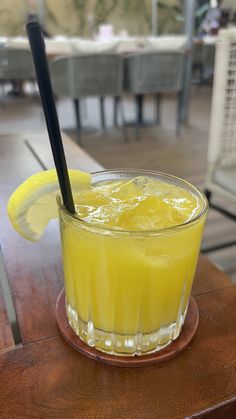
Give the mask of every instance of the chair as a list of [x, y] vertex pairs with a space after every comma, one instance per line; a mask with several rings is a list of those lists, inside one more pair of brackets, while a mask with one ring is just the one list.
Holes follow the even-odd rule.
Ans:
[[[214, 209], [236, 222], [236, 215], [226, 209], [227, 199], [236, 202], [236, 29], [221, 31], [216, 49], [215, 69], [211, 115], [207, 164], [207, 178], [205, 188], [205, 193], [209, 201], [210, 208]], [[208, 248], [202, 249], [204, 253], [228, 247], [236, 244], [236, 240], [223, 243]], [[219, 195], [225, 198], [225, 206], [215, 205], [212, 201], [213, 195]]]
[[[121, 96], [123, 89], [123, 59], [119, 55], [113, 54], [98, 54], [86, 54], [59, 58], [53, 61], [50, 66], [54, 93], [59, 96], [63, 96], [72, 98], [74, 103], [76, 120], [77, 124], [78, 142], [81, 142], [80, 135], [81, 131], [80, 98], [91, 96], [100, 96], [100, 112], [102, 128], [105, 130], [104, 96]], [[121, 105], [122, 119], [123, 117], [123, 111]], [[125, 138], [125, 129], [124, 131], [124, 139]]]
[[194, 45], [193, 43], [192, 60], [193, 78], [192, 82], [196, 84], [199, 84], [203, 82], [203, 69], [202, 54], [203, 56], [202, 50], [203, 48], [202, 41], [195, 41]]
[[[176, 134], [179, 135], [180, 131], [180, 108], [181, 92], [183, 87], [183, 83], [185, 64], [185, 55], [183, 52], [157, 51], [150, 51], [128, 56], [126, 60], [126, 70], [125, 89], [133, 93], [138, 96], [145, 94], [153, 94], [157, 95], [158, 103], [158, 114], [159, 112], [159, 98], [162, 93], [176, 93], [178, 101], [178, 107], [176, 121]], [[140, 111], [139, 106], [137, 106], [136, 131], [136, 136], [138, 140], [139, 119]]]
[[18, 81], [35, 81], [35, 75], [33, 63], [31, 54], [29, 50], [25, 49], [1, 48], [0, 51], [0, 82], [3, 84], [7, 82]]
[[211, 80], [213, 76], [214, 71], [215, 51], [215, 45], [213, 44], [203, 44], [202, 47], [202, 69], [203, 75], [202, 73], [203, 80]]

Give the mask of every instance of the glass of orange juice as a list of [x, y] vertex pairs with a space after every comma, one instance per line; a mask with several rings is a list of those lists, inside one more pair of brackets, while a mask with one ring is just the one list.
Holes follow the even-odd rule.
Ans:
[[112, 170], [92, 174], [92, 185], [75, 197], [76, 216], [69, 214], [58, 199], [59, 206], [67, 317], [71, 326], [77, 335], [90, 346], [113, 355], [141, 355], [160, 350], [169, 344], [178, 337], [184, 322], [199, 253], [200, 244], [208, 207], [206, 198], [199, 190], [181, 179], [162, 173], [139, 170]]

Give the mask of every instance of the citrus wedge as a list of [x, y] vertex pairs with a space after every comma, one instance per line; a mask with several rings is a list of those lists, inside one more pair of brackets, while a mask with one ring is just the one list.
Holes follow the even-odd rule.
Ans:
[[[56, 170], [50, 170], [46, 171], [40, 172], [31, 176], [14, 191], [9, 200], [7, 209], [8, 215], [15, 230], [23, 237], [28, 240], [37, 242], [43, 233], [45, 228], [50, 220], [58, 217], [58, 210], [56, 200], [56, 196], [59, 192], [59, 185]], [[85, 188], [89, 187], [91, 180], [91, 175], [88, 173], [82, 172], [78, 170], [69, 170], [69, 175], [72, 187], [73, 195], [77, 194]]]

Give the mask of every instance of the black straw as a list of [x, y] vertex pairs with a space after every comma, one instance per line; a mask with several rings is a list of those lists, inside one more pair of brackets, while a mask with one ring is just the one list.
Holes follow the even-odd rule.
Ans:
[[58, 119], [49, 72], [45, 49], [45, 44], [39, 24], [37, 21], [30, 21], [26, 26], [33, 58], [38, 84], [43, 108], [50, 142], [62, 196], [63, 202], [65, 207], [70, 213], [75, 214], [75, 209], [72, 193], [65, 156], [61, 135]]

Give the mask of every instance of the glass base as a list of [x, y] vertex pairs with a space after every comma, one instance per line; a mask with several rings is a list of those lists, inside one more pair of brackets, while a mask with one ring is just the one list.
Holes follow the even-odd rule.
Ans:
[[112, 332], [106, 332], [95, 328], [92, 321], [87, 323], [83, 321], [78, 317], [77, 313], [70, 305], [66, 304], [66, 311], [69, 322], [70, 325], [76, 334], [81, 339], [91, 347], [94, 347], [98, 350], [111, 355], [126, 356], [142, 355], [152, 353], [163, 349], [179, 336], [182, 327], [186, 316], [187, 307], [184, 314], [179, 315], [177, 321], [167, 326], [161, 328], [157, 331], [150, 333], [138, 333], [134, 335], [129, 335], [119, 334]]

